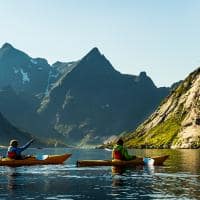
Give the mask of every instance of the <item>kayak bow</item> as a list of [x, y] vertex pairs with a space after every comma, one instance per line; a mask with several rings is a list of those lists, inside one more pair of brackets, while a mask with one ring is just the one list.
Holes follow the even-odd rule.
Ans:
[[[142, 157], [138, 157], [133, 160], [128, 161], [116, 160], [78, 160], [77, 163], [77, 167], [83, 167], [100, 166], [132, 166], [145, 165], [144, 161]], [[170, 155], [166, 155], [162, 156], [152, 157], [152, 158], [154, 161], [154, 165], [162, 165], [169, 156]]]
[[25, 158], [26, 159], [17, 160], [8, 158], [4, 158], [0, 159], [0, 166], [9, 166], [14, 167], [23, 166], [36, 165], [40, 165], [57, 164], [61, 164], [71, 156], [71, 154], [66, 154], [68, 153], [61, 155], [49, 155], [44, 159], [37, 159], [37, 156], [33, 156]]

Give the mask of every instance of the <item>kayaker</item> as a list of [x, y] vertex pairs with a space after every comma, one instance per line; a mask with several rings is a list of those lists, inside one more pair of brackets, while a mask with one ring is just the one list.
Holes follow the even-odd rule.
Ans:
[[18, 148], [18, 144], [19, 144], [17, 140], [11, 140], [10, 142], [10, 146], [8, 147], [7, 156], [8, 158], [17, 159], [21, 159], [25, 158], [21, 155], [21, 152], [28, 148], [32, 143], [33, 143], [34, 139], [31, 139], [31, 140], [24, 145], [25, 146], [19, 147]]
[[117, 142], [113, 149], [112, 154], [112, 159], [124, 160], [129, 161], [127, 160], [132, 160], [136, 158], [137, 157], [133, 155], [129, 155], [128, 152], [128, 151], [123, 145], [124, 143], [122, 139], [120, 138]]

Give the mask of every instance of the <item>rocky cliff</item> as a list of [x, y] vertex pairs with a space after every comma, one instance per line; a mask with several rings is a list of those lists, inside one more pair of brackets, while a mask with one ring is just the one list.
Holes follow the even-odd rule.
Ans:
[[153, 114], [132, 133], [130, 133], [124, 136], [126, 143], [129, 147], [138, 147], [161, 148], [200, 148], [200, 68], [199, 68], [193, 72], [183, 81], [180, 84], [161, 104]]

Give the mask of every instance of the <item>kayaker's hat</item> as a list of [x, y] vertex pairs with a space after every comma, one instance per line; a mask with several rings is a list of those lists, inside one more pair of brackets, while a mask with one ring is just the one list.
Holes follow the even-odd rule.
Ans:
[[122, 139], [120, 138], [117, 142], [118, 145], [123, 145], [123, 143], [124, 143]]
[[18, 145], [18, 141], [16, 140], [11, 140], [10, 142], [10, 146], [15, 147], [19, 146]]

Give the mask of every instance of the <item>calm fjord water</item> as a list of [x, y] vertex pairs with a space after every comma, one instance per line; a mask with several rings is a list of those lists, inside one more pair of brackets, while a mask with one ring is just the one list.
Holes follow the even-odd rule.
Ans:
[[[139, 166], [137, 167], [122, 170], [117, 172], [110, 167], [81, 168], [77, 168], [75, 164], [76, 160], [87, 159], [110, 159], [111, 155], [111, 152], [103, 150], [66, 149], [60, 148], [53, 149], [30, 149], [25, 152], [28, 154], [61, 154], [65, 152], [69, 152], [73, 154], [71, 158], [66, 161], [64, 165], [58, 165], [36, 166], [12, 168], [8, 167], [0, 167], [0, 199], [43, 199], [52, 200], [61, 199], [65, 200], [88, 199], [104, 200], [109, 199], [142, 199], [146, 200], [153, 199], [200, 199], [200, 150], [130, 150], [133, 154], [140, 156], [149, 156], [169, 154], [170, 158], [166, 162], [164, 166], [146, 167]], [[5, 150], [1, 149], [0, 153], [4, 154]]]

